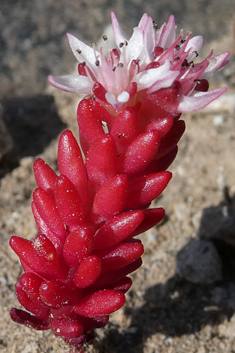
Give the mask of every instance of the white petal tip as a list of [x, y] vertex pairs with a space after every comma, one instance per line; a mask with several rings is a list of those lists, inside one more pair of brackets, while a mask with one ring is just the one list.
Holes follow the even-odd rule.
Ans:
[[130, 96], [130, 94], [128, 92], [124, 91], [120, 93], [117, 98], [117, 101], [121, 103], [125, 103], [129, 100]]
[[187, 112], [191, 112], [199, 110], [205, 107], [220, 96], [227, 91], [226, 87], [212, 91], [208, 92], [197, 92], [195, 93], [191, 96], [183, 96], [183, 97], [178, 107], [179, 114], [180, 113]]

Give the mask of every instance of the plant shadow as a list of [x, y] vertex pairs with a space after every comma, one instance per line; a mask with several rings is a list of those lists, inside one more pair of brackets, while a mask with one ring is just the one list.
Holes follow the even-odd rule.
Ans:
[[[146, 340], [158, 333], [165, 335], [162, 339], [166, 341], [172, 337], [179, 337], [185, 335], [195, 334], [208, 325], [211, 327], [211, 338], [216, 334], [216, 329], [212, 330], [215, 326], [225, 321], [229, 321], [235, 311], [235, 248], [232, 244], [235, 240], [235, 214], [234, 210], [235, 198], [225, 197], [224, 201], [216, 207], [204, 208], [198, 231], [198, 239], [206, 239], [213, 242], [217, 249], [222, 261], [222, 280], [208, 285], [191, 283], [175, 275], [165, 283], [159, 283], [147, 289], [144, 295], [144, 305], [136, 309], [126, 306], [124, 313], [130, 320], [130, 326], [124, 331], [120, 331], [120, 328], [110, 324], [109, 329], [105, 336], [101, 341], [97, 342], [99, 351], [103, 353], [143, 353]], [[131, 290], [129, 294], [134, 297], [135, 293]]]
[[57, 112], [57, 111], [53, 96], [44, 94], [30, 97], [17, 97], [4, 99], [2, 102], [2, 119], [13, 145], [11, 149], [0, 161], [0, 177], [1, 177], [12, 170], [19, 165], [19, 161], [24, 157], [31, 156], [35, 156], [43, 152], [43, 151], [49, 144], [66, 126], [66, 124], [62, 122]]

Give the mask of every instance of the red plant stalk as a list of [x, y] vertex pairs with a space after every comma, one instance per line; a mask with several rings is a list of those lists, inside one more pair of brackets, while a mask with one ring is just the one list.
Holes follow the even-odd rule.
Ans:
[[[32, 210], [40, 234], [32, 241], [13, 236], [9, 243], [19, 257], [24, 271], [16, 285], [17, 298], [26, 311], [13, 308], [10, 314], [14, 321], [37, 330], [51, 329], [56, 336], [61, 336], [68, 344], [78, 348], [92, 339], [94, 329], [105, 326], [109, 319], [109, 315], [124, 305], [126, 291], [131, 287], [132, 281], [128, 275], [141, 266], [144, 249], [141, 241], [134, 237], [159, 223], [164, 218], [164, 210], [160, 208], [149, 208], [151, 202], [163, 192], [171, 178], [171, 173], [167, 170], [177, 154], [177, 144], [185, 129], [185, 124], [180, 118], [182, 111], [198, 110], [223, 93], [224, 89], [208, 92], [208, 78], [218, 69], [226, 64], [228, 53], [212, 58], [212, 53], [198, 65], [193, 63], [201, 44], [201, 38], [188, 36], [182, 41], [182, 32], [176, 40], [174, 21], [172, 15], [167, 25], [163, 25], [152, 39], [153, 26], [152, 19], [145, 14], [133, 33], [143, 37], [143, 45], [136, 56], [127, 50], [139, 41], [133, 35], [129, 41], [119, 43], [119, 48], [126, 47], [120, 54], [116, 48], [109, 52], [107, 60], [103, 57], [102, 50], [95, 56], [95, 64], [91, 62], [89, 48], [70, 35], [70, 43], [76, 57], [82, 56], [88, 61], [79, 65], [79, 76], [49, 77], [51, 83], [62, 89], [86, 93], [91, 90], [92, 97], [80, 101], [77, 114], [81, 148], [70, 130], [61, 133], [58, 148], [59, 176], [40, 158], [34, 164], [35, 177], [38, 187], [33, 194]], [[118, 22], [112, 12], [114, 34], [117, 42], [123, 38]], [[146, 38], [150, 38], [153, 42], [152, 47]], [[113, 71], [115, 76], [109, 78]]]

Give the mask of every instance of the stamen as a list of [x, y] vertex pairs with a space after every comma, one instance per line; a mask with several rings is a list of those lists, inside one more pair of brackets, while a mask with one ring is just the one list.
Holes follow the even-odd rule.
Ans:
[[156, 32], [158, 30], [158, 26], [155, 22], [154, 20], [153, 23], [153, 27]]
[[81, 49], [77, 49], [75, 50], [79, 53], [77, 54], [81, 54], [82, 50], [81, 52]]
[[117, 67], [123, 68], [122, 67], [124, 66], [123, 63], [118, 63]]
[[97, 67], [100, 65], [100, 61], [98, 60], [97, 61], [96, 59], [95, 64]]
[[120, 43], [119, 44], [119, 48], [122, 48], [124, 45], [124, 43], [122, 42]]
[[104, 41], [107, 41], [108, 39], [107, 35], [103, 35], [102, 38]]

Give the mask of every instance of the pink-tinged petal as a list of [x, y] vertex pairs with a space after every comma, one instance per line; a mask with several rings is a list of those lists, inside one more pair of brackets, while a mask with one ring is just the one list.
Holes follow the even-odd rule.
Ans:
[[62, 90], [73, 93], [82, 94], [90, 94], [91, 92], [93, 83], [91, 83], [91, 81], [88, 77], [79, 75], [70, 75], [58, 76], [56, 77], [51, 75], [49, 76], [48, 77], [48, 82], [53, 86]]
[[120, 58], [121, 63], [124, 58], [125, 55], [126, 57], [127, 63], [131, 63], [132, 60], [137, 60], [139, 57], [144, 47], [143, 34], [139, 27], [135, 27], [133, 31], [133, 33], [129, 41], [128, 42], [128, 46], [125, 47], [125, 51], [124, 49]]
[[[174, 42], [175, 38], [175, 19], [173, 15], [170, 15], [168, 22], [163, 28], [161, 35], [159, 39], [158, 46], [160, 46], [166, 49], [167, 48]], [[156, 43], [158, 40], [157, 35], [156, 37]]]
[[183, 97], [178, 107], [178, 111], [179, 113], [196, 111], [203, 108], [216, 99], [226, 91], [227, 90], [225, 87], [209, 92], [197, 92], [190, 96], [183, 96]]
[[138, 27], [142, 30], [140, 31], [144, 32], [144, 30], [149, 18], [152, 18], [146, 14], [148, 13], [144, 13], [138, 25]]
[[230, 52], [228, 50], [227, 52], [223, 53], [211, 58], [209, 61], [209, 65], [208, 66], [204, 72], [200, 77], [200, 79], [210, 79], [214, 72], [218, 70], [224, 66], [230, 61], [225, 59], [230, 55]]
[[196, 36], [192, 38], [191, 38], [188, 43], [185, 49], [186, 52], [189, 51], [189, 56], [188, 54], [187, 61], [189, 62], [195, 59], [200, 51], [203, 45], [203, 37], [201, 36]]
[[149, 94], [161, 89], [161, 88], [165, 88], [170, 87], [175, 80], [179, 74], [179, 71], [169, 71], [166, 75], [155, 83], [148, 89], [147, 93]]
[[[164, 80], [164, 77], [168, 77], [169, 74], [171, 74], [170, 67], [170, 63], [167, 59], [166, 61], [162, 66], [155, 68], [143, 71], [138, 74], [136, 78], [137, 86], [138, 91], [149, 88], [153, 85], [159, 80]], [[173, 78], [171, 83], [173, 82], [174, 78]], [[178, 71], [177, 74], [178, 76]], [[163, 86], [166, 87], [168, 86]]]
[[128, 38], [125, 34], [118, 21], [114, 12], [112, 10], [111, 12], [111, 16], [112, 24], [114, 35], [115, 40], [118, 47], [120, 43], [123, 43], [128, 40]]
[[146, 53], [145, 56], [147, 56], [149, 59], [150, 61], [150, 57], [154, 50], [155, 46], [155, 31], [153, 25], [153, 21], [151, 17], [146, 14], [145, 13], [142, 17], [138, 27], [140, 28], [143, 34], [144, 42], [144, 48], [143, 48]]
[[67, 34], [67, 35], [71, 49], [72, 49], [73, 53], [78, 61], [80, 62], [84, 62], [84, 61], [95, 69], [96, 69], [96, 67], [95, 63], [98, 56], [100, 55], [99, 52], [94, 49], [94, 48], [87, 45], [72, 35], [68, 33]]

